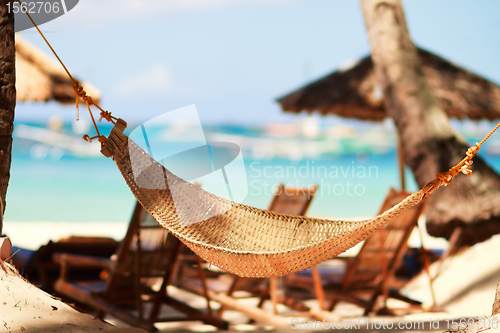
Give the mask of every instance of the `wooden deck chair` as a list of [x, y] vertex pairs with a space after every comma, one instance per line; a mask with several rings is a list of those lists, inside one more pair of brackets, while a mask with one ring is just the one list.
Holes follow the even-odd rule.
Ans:
[[[249, 291], [252, 295], [261, 298], [257, 307], [262, 307], [266, 299], [272, 299], [275, 315], [277, 303], [282, 303], [296, 310], [303, 311], [309, 311], [301, 302], [296, 302], [290, 299], [283, 297], [278, 297], [277, 284], [277, 280], [272, 278], [268, 279], [256, 278], [242, 278], [235, 275], [231, 285], [226, 294], [230, 297], [237, 290]], [[288, 187], [280, 183], [269, 206], [268, 210], [279, 213], [292, 215], [303, 216], [305, 215], [317, 191], [317, 185], [306, 187]], [[319, 281], [319, 276], [317, 271], [313, 266], [313, 273]], [[225, 308], [222, 306], [218, 312], [221, 316]]]
[[[39, 286], [48, 293], [53, 293], [54, 284], [60, 274], [60, 265], [53, 262], [52, 257], [54, 253], [67, 253], [96, 256], [105, 258], [110, 256], [115, 253], [118, 247], [118, 242], [113, 239], [106, 237], [82, 236], [71, 236], [54, 242], [50, 240], [46, 245], [42, 245], [37, 251], [32, 251], [21, 249], [21, 254], [25, 255], [25, 262], [15, 262], [18, 269], [22, 274], [26, 278], [32, 283]], [[72, 277], [78, 277], [88, 279], [99, 277], [100, 269], [86, 269], [78, 270], [76, 269], [72, 271]]]
[[[326, 280], [324, 284], [325, 295], [331, 301], [327, 309], [332, 311], [340, 300], [358, 305], [365, 309], [365, 315], [373, 311], [376, 306], [381, 303], [377, 301], [380, 297], [384, 304], [383, 311], [386, 315], [394, 313], [385, 306], [386, 300], [390, 297], [402, 300], [412, 305], [420, 305], [420, 302], [413, 300], [402, 295], [397, 288], [392, 290], [390, 284], [394, 279], [395, 273], [407, 248], [407, 242], [425, 207], [425, 201], [402, 212], [396, 217], [392, 219], [382, 228], [366, 239], [358, 255], [347, 262], [346, 268], [343, 275], [339, 276], [338, 272], [330, 275], [322, 270], [322, 277]], [[385, 211], [407, 197], [409, 193], [391, 188], [380, 210]], [[292, 276], [288, 278], [287, 284], [302, 287], [310, 286], [312, 282], [310, 277], [298, 276]]]
[[[116, 254], [109, 259], [69, 254], [55, 254], [53, 260], [61, 264], [61, 274], [55, 285], [55, 290], [60, 293], [95, 309], [97, 317], [102, 318], [108, 313], [133, 326], [140, 327], [149, 331], [157, 330], [153, 323], [160, 322], [190, 320], [199, 320], [226, 330], [229, 324], [212, 313], [209, 302], [207, 297], [207, 312], [196, 309], [168, 295], [167, 288], [170, 283], [184, 245], [175, 237], [169, 236], [167, 231], [163, 228], [137, 203], [127, 233]], [[68, 279], [68, 273], [72, 267], [101, 267], [105, 273], [102, 279], [86, 281], [76, 281]], [[164, 303], [179, 312], [186, 316], [179, 316], [160, 318], [160, 310]], [[152, 304], [148, 307], [144, 306], [148, 303]]]

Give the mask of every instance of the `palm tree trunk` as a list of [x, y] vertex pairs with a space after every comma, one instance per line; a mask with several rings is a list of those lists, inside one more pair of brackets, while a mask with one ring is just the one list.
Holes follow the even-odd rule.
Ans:
[[[416, 49], [409, 36], [402, 6], [401, 0], [360, 0], [372, 50], [372, 55], [378, 80], [384, 93], [384, 100], [387, 112], [394, 120], [403, 144], [405, 161], [411, 168], [417, 182], [420, 187], [435, 178], [436, 173], [446, 171], [464, 157], [468, 147], [466, 142], [452, 127], [448, 118], [443, 110], [439, 108], [432, 95], [420, 66]], [[449, 238], [454, 228], [460, 226], [466, 228], [461, 243], [473, 244], [486, 239], [496, 233], [500, 233], [500, 176], [496, 173], [480, 158], [476, 157], [474, 161], [473, 175], [469, 177], [457, 176], [452, 185], [435, 192], [428, 208], [427, 227], [431, 235]]]
[[[15, 79], [15, 51], [14, 28], [14, 14], [8, 11], [7, 3], [11, 3], [10, 9], [12, 6], [12, 1], [6, 0], [0, 0], [0, 193], [1, 209], [0, 213], [2, 217], [6, 206], [6, 196], [7, 188], [10, 176], [11, 154], [14, 112], [16, 102]], [[0, 217], [0, 237], [2, 234], [3, 221]]]

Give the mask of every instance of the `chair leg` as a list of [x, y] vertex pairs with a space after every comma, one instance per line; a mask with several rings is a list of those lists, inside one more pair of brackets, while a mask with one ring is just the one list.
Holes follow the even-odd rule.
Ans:
[[459, 228], [455, 228], [450, 238], [449, 242], [449, 246], [447, 250], [440, 256], [438, 263], [439, 261], [438, 267], [435, 274], [432, 278], [432, 280], [434, 280], [441, 274], [444, 262], [449, 258], [454, 256], [458, 249], [458, 242], [461, 237], [463, 230], [461, 227], [457, 227]]
[[102, 320], [104, 319], [106, 313], [105, 312], [101, 310], [97, 310], [95, 314], [96, 317]]
[[335, 298], [331, 299], [330, 303], [327, 309], [327, 310], [331, 312], [336, 306], [338, 302], [339, 301]]
[[[240, 278], [239, 276], [235, 275], [232, 283], [229, 289], [226, 294], [228, 295], [226, 296], [232, 296], [238, 285]], [[218, 316], [221, 317], [222, 317], [223, 313], [224, 312], [226, 308], [225, 305], [221, 304], [221, 305], [218, 312]]]
[[373, 311], [377, 304], [377, 300], [379, 299], [379, 296], [384, 296], [384, 303], [387, 298], [384, 294], [381, 285], [379, 285], [374, 291], [370, 300], [368, 303], [368, 305], [365, 309], [364, 315], [366, 316], [371, 312]]
[[200, 257], [196, 256], [196, 258], [199, 274], [203, 289], [205, 300], [206, 298], [207, 308], [210, 317], [213, 317], [213, 312], [210, 303], [210, 299], [208, 295], [208, 290], [204, 270], [203, 272], [202, 263]]
[[259, 303], [257, 305], [258, 308], [262, 308], [266, 300], [270, 299], [269, 289], [265, 289], [267, 290], [262, 290], [260, 293]]
[[173, 249], [170, 255], [166, 269], [166, 274], [163, 278], [163, 281], [159, 291], [156, 294], [152, 309], [150, 315], [149, 322], [155, 322], [160, 312], [161, 307], [164, 302], [167, 295], [167, 286], [171, 284], [172, 275], [174, 266], [178, 259], [181, 253], [183, 248], [183, 244], [176, 237], [172, 240], [176, 243], [173, 245]]
[[277, 278], [270, 278], [269, 291], [270, 294], [273, 307], [274, 314], [277, 315], [278, 311], [277, 308], [278, 299], [277, 301]]
[[[269, 287], [262, 290], [261, 290], [259, 299], [259, 303], [257, 304], [257, 308], [261, 309], [263, 306], [266, 300], [268, 300], [270, 297], [269, 291], [270, 289]], [[250, 318], [248, 322], [248, 324], [252, 324], [256, 322], [254, 319]]]
[[142, 247], [141, 242], [140, 231], [141, 230], [137, 229], [137, 249], [135, 253], [135, 270], [134, 274], [135, 294], [135, 298], [136, 308], [138, 312], [138, 316], [140, 320], [144, 320], [144, 311], [142, 299], [142, 288], [141, 279], [142, 273], [141, 275], [142, 265]]
[[314, 288], [317, 300], [318, 301], [320, 310], [325, 310], [325, 300], [324, 291], [321, 282], [321, 277], [319, 273], [318, 268], [317, 266], [313, 266], [312, 269], [312, 273], [314, 284]]

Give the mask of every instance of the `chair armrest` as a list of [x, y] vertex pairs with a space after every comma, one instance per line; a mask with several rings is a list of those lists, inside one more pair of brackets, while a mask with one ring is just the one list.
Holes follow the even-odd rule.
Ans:
[[108, 258], [104, 258], [95, 256], [80, 255], [76, 254], [60, 253], [54, 253], [52, 258], [54, 262], [63, 265], [71, 266], [81, 268], [95, 268], [110, 269], [114, 264], [114, 262]]
[[54, 253], [52, 257], [53, 261], [60, 264], [61, 268], [60, 275], [60, 279], [67, 280], [68, 273], [71, 267], [79, 268], [100, 269], [98, 268], [112, 270], [115, 265], [115, 261], [111, 260], [111, 259], [94, 256], [80, 255], [76, 254], [62, 253]]

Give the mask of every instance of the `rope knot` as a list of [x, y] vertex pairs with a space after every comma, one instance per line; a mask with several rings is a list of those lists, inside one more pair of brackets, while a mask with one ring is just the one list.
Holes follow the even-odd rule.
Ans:
[[480, 149], [480, 145], [477, 141], [474, 147], [469, 147], [466, 153], [466, 154], [470, 161], [475, 155], [476, 151], [479, 151]]
[[83, 99], [86, 95], [86, 93], [83, 88], [80, 84], [79, 81], [75, 80], [74, 79], [72, 86], [72, 87], [75, 92], [75, 94]]
[[435, 179], [427, 183], [422, 189], [424, 193], [424, 197], [428, 195], [440, 186], [445, 185], [443, 186], [449, 185], [457, 174], [462, 173], [466, 175], [472, 175], [472, 170], [471, 170], [473, 162], [472, 160], [476, 153], [476, 151], [480, 150], [481, 146], [484, 142], [500, 125], [499, 123], [484, 139], [480, 143], [476, 142], [475, 146], [468, 148], [466, 153], [466, 157], [459, 163], [450, 169], [446, 172], [437, 174]]
[[91, 137], [87, 134], [85, 134], [82, 138], [84, 141], [91, 142], [95, 139], [97, 138], [99, 142], [105, 144], [107, 140], [107, 138], [103, 135], [97, 135], [93, 137]]
[[113, 119], [115, 118], [111, 116], [111, 112], [107, 111], [103, 111], [100, 113], [100, 117], [99, 122], [101, 122], [103, 118], [104, 119], [108, 121], [108, 122], [112, 122], [113, 124]]
[[80, 86], [79, 81], [75, 80], [73, 80], [72, 87], [75, 92], [78, 93], [79, 88], [80, 88], [84, 89]]
[[81, 95], [82, 99], [87, 103], [85, 104], [92, 105], [94, 104], [92, 97], [89, 96], [84, 93], [86, 92], [82, 92], [86, 95], [82, 96]]
[[472, 160], [476, 153], [476, 151], [479, 151], [480, 149], [481, 144], [477, 142], [476, 142], [475, 146], [468, 149], [466, 153], [466, 158], [462, 161], [463, 163], [460, 168], [460, 172], [461, 172], [466, 175], [471, 175], [472, 173], [472, 169], [471, 171], [473, 161]]
[[436, 179], [440, 180], [445, 186], [450, 184], [456, 175], [460, 173], [461, 171], [461, 169], [458, 165], [451, 168], [451, 169], [446, 172], [442, 173], [439, 173], [436, 175]]
[[104, 110], [94, 103], [92, 97], [88, 96], [83, 88], [78, 81], [73, 79], [72, 87], [75, 93], [76, 113], [76, 117], [79, 121], [79, 97], [85, 102], [92, 120], [95, 129], [98, 135], [91, 137], [87, 134], [83, 136], [83, 140], [90, 142], [92, 142], [92, 140], [97, 138], [101, 143], [105, 145], [106, 141], [106, 137], [102, 136], [100, 133], [90, 108], [93, 105], [97, 107], [101, 111], [100, 116], [99, 123], [104, 119], [116, 125], [117, 118], [113, 117], [110, 112]]

